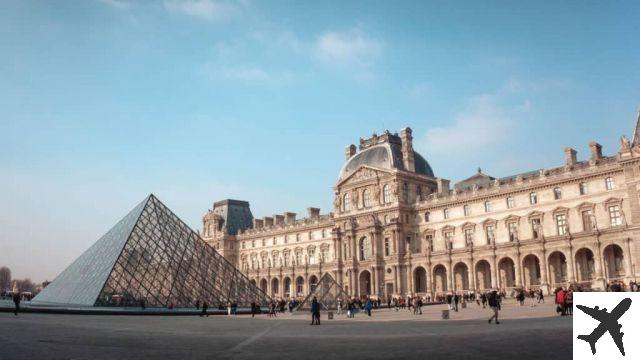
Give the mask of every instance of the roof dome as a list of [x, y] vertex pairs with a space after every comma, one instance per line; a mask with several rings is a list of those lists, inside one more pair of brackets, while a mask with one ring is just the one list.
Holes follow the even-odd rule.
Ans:
[[[359, 152], [350, 158], [343, 166], [340, 173], [339, 179], [344, 179], [350, 175], [363, 165], [381, 169], [392, 169], [405, 170], [403, 162], [401, 148], [399, 145], [391, 143], [382, 143], [368, 148]], [[414, 151], [415, 172], [424, 176], [434, 177], [434, 174], [428, 162], [418, 153]]]

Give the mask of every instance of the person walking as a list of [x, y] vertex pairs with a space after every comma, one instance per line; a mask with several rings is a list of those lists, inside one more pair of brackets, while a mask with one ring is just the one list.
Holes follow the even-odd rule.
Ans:
[[312, 323], [309, 325], [320, 325], [320, 305], [315, 296], [312, 301], [311, 307], [312, 319]]
[[555, 302], [557, 306], [557, 312], [561, 314], [561, 316], [567, 315], [566, 314], [566, 306], [565, 302], [566, 292], [563, 288], [558, 288], [556, 291], [555, 298]]
[[17, 316], [20, 309], [21, 296], [19, 292], [17, 292], [13, 294], [13, 300], [15, 307], [14, 311], [14, 315]]
[[372, 301], [369, 299], [368, 299], [364, 307], [366, 312], [369, 317], [371, 317], [371, 312], [372, 306], [373, 308]]
[[[202, 304], [202, 308], [201, 312], [200, 317], [202, 317], [206, 315], [206, 317], [209, 317], [209, 314], [207, 313], [208, 307], [208, 303], [205, 301], [203, 301]], [[199, 304], [198, 305], [199, 307]]]
[[454, 296], [454, 302], [455, 306], [454, 308], [457, 313], [458, 311], [458, 304], [460, 300], [460, 298], [459, 294], [456, 293]]
[[495, 322], [496, 324], [500, 324], [499, 319], [498, 321], [498, 316], [500, 309], [500, 301], [496, 291], [493, 291], [489, 294], [488, 303], [490, 307], [494, 313], [488, 320], [490, 324], [495, 317]]
[[250, 305], [251, 307], [251, 314], [252, 318], [255, 317], [257, 304], [256, 303], [255, 301], [252, 301]]
[[337, 315], [341, 315], [342, 313], [342, 301], [339, 297], [339, 299], [337, 299]]

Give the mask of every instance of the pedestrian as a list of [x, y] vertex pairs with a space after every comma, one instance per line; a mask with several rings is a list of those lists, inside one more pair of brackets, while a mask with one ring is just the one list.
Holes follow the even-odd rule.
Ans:
[[565, 311], [567, 314], [568, 315], [573, 315], [573, 291], [568, 291], [565, 297]]
[[229, 317], [231, 314], [231, 302], [230, 299], [227, 303], [227, 311]]
[[[207, 312], [208, 308], [208, 304], [205, 300], [202, 304], [202, 310], [200, 316], [201, 317], [205, 316], [209, 317], [209, 314]], [[199, 304], [198, 305], [199, 307]]]
[[251, 314], [252, 318], [255, 317], [257, 304], [256, 303], [255, 301], [252, 301], [250, 305], [251, 307]]
[[491, 309], [494, 313], [488, 320], [490, 324], [495, 317], [495, 322], [496, 324], [500, 324], [500, 323], [498, 319], [498, 314], [500, 310], [500, 301], [496, 291], [493, 291], [489, 294], [488, 303]]
[[18, 292], [17, 292], [13, 294], [13, 300], [15, 307], [14, 311], [14, 315], [17, 316], [20, 309], [21, 294]]
[[483, 309], [486, 308], [487, 302], [487, 295], [486, 293], [482, 293], [481, 296], [482, 307]]
[[312, 319], [312, 323], [309, 325], [320, 325], [320, 305], [315, 296], [312, 301], [311, 307]]
[[200, 308], [200, 300], [196, 300], [195, 305], [196, 309], [199, 310]]
[[145, 300], [144, 299], [140, 299], [140, 306], [142, 310], [145, 310], [146, 306], [145, 304]]
[[567, 315], [566, 314], [566, 306], [565, 302], [566, 292], [563, 288], [558, 288], [556, 291], [555, 298], [555, 302], [557, 306], [556, 311], [561, 314], [561, 316]]
[[460, 298], [459, 294], [456, 293], [454, 296], [455, 311], [458, 312], [458, 304], [460, 300]]
[[368, 316], [371, 317], [371, 311], [373, 304], [372, 306], [372, 302], [369, 298], [366, 303], [365, 306], [365, 310]]
[[342, 301], [339, 297], [337, 300], [337, 315], [343, 314], [342, 313]]

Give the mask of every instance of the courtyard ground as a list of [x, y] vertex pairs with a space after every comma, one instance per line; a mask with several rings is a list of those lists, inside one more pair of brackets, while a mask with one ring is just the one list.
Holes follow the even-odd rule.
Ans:
[[287, 314], [274, 319], [261, 315], [255, 319], [248, 316], [213, 316], [202, 318], [195, 316], [137, 316], [22, 314], [16, 317], [8, 313], [0, 313], [0, 359], [68, 359], [157, 358], [262, 359], [303, 357], [307, 359], [329, 358], [406, 359], [420, 358], [445, 359], [485, 359], [506, 358], [529, 359], [568, 359], [572, 353], [572, 334], [571, 317], [555, 317], [553, 304], [521, 307], [506, 301], [500, 326], [486, 323], [491, 311], [472, 304], [466, 309], [451, 313], [451, 320], [440, 320], [440, 313], [446, 306], [440, 305], [425, 307], [422, 315], [413, 315], [408, 311], [376, 310], [371, 318], [359, 312], [354, 321], [341, 315], [330, 321], [323, 313], [321, 326], [310, 326], [308, 314]]

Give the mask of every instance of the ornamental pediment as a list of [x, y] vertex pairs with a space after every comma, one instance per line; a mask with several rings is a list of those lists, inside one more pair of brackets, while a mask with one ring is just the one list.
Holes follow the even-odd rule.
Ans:
[[372, 179], [378, 178], [386, 175], [391, 174], [391, 172], [373, 168], [368, 166], [363, 165], [361, 167], [346, 178], [339, 182], [337, 185], [340, 186], [350, 182], [357, 182]]

